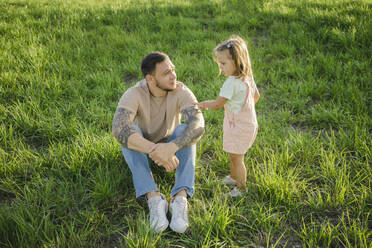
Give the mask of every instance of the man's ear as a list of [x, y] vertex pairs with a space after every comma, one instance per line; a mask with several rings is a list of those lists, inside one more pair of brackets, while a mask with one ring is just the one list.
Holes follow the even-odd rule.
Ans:
[[147, 74], [145, 77], [147, 83], [152, 84], [153, 80], [153, 76], [151, 74]]

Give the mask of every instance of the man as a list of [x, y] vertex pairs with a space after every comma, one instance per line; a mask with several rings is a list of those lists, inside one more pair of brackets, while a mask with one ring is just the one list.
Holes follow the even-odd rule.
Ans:
[[[150, 225], [157, 233], [165, 230], [169, 224], [166, 215], [168, 208], [168, 202], [160, 192], [152, 176], [148, 158], [152, 159], [157, 165], [164, 167], [167, 172], [175, 171], [175, 184], [171, 192], [172, 199], [169, 206], [172, 213], [170, 228], [176, 232], [183, 233], [189, 225], [187, 214], [187, 196], [191, 197], [194, 192], [195, 167], [196, 147], [195, 143], [200, 139], [204, 132], [204, 120], [201, 112], [194, 104], [196, 99], [193, 93], [181, 83], [176, 81], [175, 67], [168, 56], [160, 52], [153, 52], [144, 57], [141, 64], [141, 70], [144, 78], [124, 93], [119, 101], [113, 120], [112, 133], [121, 145], [124, 157], [132, 173], [133, 182], [136, 192], [136, 197], [146, 196], [150, 212]], [[181, 115], [185, 123], [180, 123]]]

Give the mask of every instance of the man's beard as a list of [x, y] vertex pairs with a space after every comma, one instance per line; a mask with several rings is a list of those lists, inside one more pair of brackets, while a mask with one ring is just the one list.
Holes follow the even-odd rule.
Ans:
[[161, 89], [168, 92], [175, 90], [173, 89], [171, 89], [165, 88], [161, 86], [160, 85], [156, 79], [156, 86]]

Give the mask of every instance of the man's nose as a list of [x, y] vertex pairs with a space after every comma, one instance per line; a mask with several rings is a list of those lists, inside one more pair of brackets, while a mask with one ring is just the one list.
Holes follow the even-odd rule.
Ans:
[[173, 72], [171, 74], [171, 79], [175, 79], [176, 78], [176, 74], [177, 73]]

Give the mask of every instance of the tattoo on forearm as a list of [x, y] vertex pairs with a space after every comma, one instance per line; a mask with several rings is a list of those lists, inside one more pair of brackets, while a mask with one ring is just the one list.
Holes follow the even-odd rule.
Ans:
[[124, 108], [118, 108], [115, 113], [114, 116], [113, 120], [112, 127], [113, 134], [120, 144], [124, 146], [124, 147], [128, 147], [128, 139], [133, 133], [137, 132], [133, 125], [132, 121], [130, 119], [130, 115], [134, 115], [132, 114], [134, 113]]
[[203, 135], [204, 131], [204, 120], [201, 111], [194, 106], [191, 107], [186, 109], [182, 111], [183, 118], [184, 120], [187, 124], [187, 126], [183, 133], [178, 137], [174, 140], [171, 142], [173, 142], [180, 148], [190, 145], [194, 143]]

